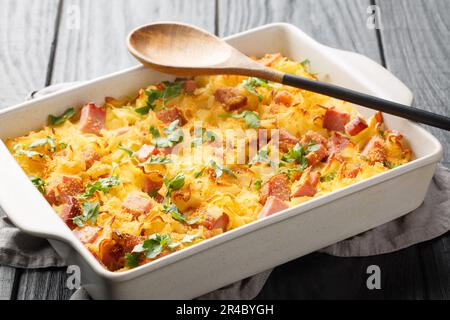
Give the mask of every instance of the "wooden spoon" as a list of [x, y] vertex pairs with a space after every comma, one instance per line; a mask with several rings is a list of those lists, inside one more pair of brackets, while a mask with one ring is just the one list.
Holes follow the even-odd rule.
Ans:
[[160, 22], [138, 27], [130, 33], [127, 39], [128, 50], [144, 65], [157, 70], [161, 72], [181, 76], [209, 75], [218, 74], [232, 74], [256, 77], [288, 85], [329, 96], [408, 119], [450, 131], [450, 118], [444, 116], [369, 95], [331, 84], [313, 80], [285, 73], [266, 67], [248, 57], [219, 38], [206, 31], [187, 24]]

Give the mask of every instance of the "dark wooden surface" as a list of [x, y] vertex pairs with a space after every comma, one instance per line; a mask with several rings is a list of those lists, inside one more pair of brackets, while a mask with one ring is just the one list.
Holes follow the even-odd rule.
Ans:
[[[124, 40], [128, 31], [137, 25], [158, 20], [174, 20], [193, 23], [221, 36], [228, 35], [267, 23], [282, 21], [294, 24], [324, 44], [364, 54], [387, 67], [414, 91], [416, 107], [450, 115], [450, 23], [447, 16], [450, 11], [450, 1], [446, 0], [184, 0], [96, 0], [0, 0], [0, 108], [25, 100], [30, 91], [55, 83], [88, 79], [133, 65], [134, 61], [125, 49]], [[319, 253], [314, 253], [276, 268], [258, 298], [263, 299], [450, 299], [450, 233], [438, 238], [391, 254], [362, 258], [339, 258]], [[68, 299], [72, 292], [65, 287], [66, 273], [62, 268], [26, 270], [0, 266], [0, 299]], [[382, 275], [382, 290], [368, 290], [366, 284], [368, 265], [379, 265]], [[377, 5], [380, 10], [382, 30], [366, 28], [368, 5]], [[450, 162], [450, 133], [427, 127], [442, 142], [445, 151], [444, 164], [448, 166]]]

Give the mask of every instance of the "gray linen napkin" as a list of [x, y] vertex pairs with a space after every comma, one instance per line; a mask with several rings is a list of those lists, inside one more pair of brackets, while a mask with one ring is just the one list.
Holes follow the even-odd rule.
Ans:
[[[450, 171], [442, 166], [438, 166], [423, 204], [415, 210], [402, 217], [363, 233], [325, 248], [319, 251], [335, 256], [351, 257], [377, 255], [392, 252], [439, 236], [450, 230]], [[47, 241], [25, 234], [12, 225], [7, 218], [3, 216], [0, 220], [0, 264], [14, 267], [29, 268], [60, 267], [66, 265], [51, 247]], [[271, 269], [251, 277], [234, 283], [198, 298], [199, 299], [251, 299], [257, 296], [270, 274]], [[75, 300], [89, 299], [88, 293], [82, 288], [74, 293], [71, 298]], [[33, 96], [53, 92], [54, 88], [50, 87], [33, 94]], [[56, 90], [62, 88], [60, 84]]]

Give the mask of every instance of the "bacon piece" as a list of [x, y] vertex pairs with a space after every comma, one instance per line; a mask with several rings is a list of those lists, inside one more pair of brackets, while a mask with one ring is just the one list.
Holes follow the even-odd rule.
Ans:
[[102, 262], [109, 270], [114, 271], [123, 268], [125, 265], [125, 254], [131, 252], [135, 246], [139, 244], [144, 239], [141, 237], [137, 237], [133, 235], [124, 233], [114, 232], [111, 239], [107, 239], [104, 243], [102, 243], [99, 250], [100, 258]]
[[217, 89], [214, 93], [215, 99], [222, 104], [223, 108], [227, 111], [233, 111], [239, 109], [243, 107], [247, 104], [247, 97], [241, 94], [240, 90], [235, 87], [222, 87]]
[[274, 98], [274, 102], [280, 104], [286, 105], [287, 106], [291, 106], [294, 101], [294, 95], [288, 91], [284, 90], [277, 92]]
[[75, 229], [77, 227], [76, 226], [73, 222], [73, 218], [77, 216], [82, 214], [81, 208], [76, 198], [72, 197], [69, 197], [67, 202], [63, 207], [60, 216], [61, 218], [71, 230]]
[[192, 93], [196, 90], [197, 86], [196, 82], [193, 80], [185, 80], [183, 84], [183, 86], [184, 90], [188, 93]]
[[260, 192], [260, 202], [264, 205], [268, 197], [273, 196], [277, 197], [281, 200], [285, 200], [285, 201], [289, 200], [289, 195], [290, 191], [288, 179], [285, 174], [278, 174], [273, 176], [267, 181], [262, 185]]
[[259, 218], [263, 218], [271, 215], [275, 213], [286, 209], [290, 207], [282, 200], [276, 197], [272, 196], [270, 197], [268, 197], [268, 198], [262, 210], [261, 210], [259, 214]]
[[136, 153], [136, 158], [137, 156], [138, 160], [142, 162], [148, 159], [151, 155], [155, 155], [159, 153], [158, 149], [153, 146], [145, 144], [141, 146], [141, 147]]
[[93, 103], [89, 103], [83, 107], [81, 111], [80, 122], [80, 127], [79, 127], [82, 132], [95, 134], [99, 136], [101, 129], [103, 129], [105, 124], [106, 118], [106, 113], [105, 109], [97, 106]]
[[362, 155], [368, 158], [369, 161], [374, 162], [383, 162], [385, 161], [387, 156], [386, 151], [384, 147], [385, 143], [383, 139], [377, 136], [373, 136], [369, 141], [364, 148], [362, 152]]
[[130, 212], [135, 216], [138, 216], [142, 214], [146, 213], [151, 209], [152, 209], [154, 204], [152, 200], [152, 199], [145, 197], [145, 196], [135, 192], [128, 194], [124, 201], [123, 206], [124, 208]]
[[344, 132], [345, 126], [350, 119], [350, 114], [346, 112], [342, 112], [337, 110], [333, 108], [330, 108], [326, 111], [323, 122], [323, 127], [330, 131], [337, 131]]
[[166, 124], [169, 124], [176, 120], [179, 120], [179, 126], [181, 126], [187, 123], [187, 120], [179, 109], [175, 107], [171, 107], [173, 108], [169, 108], [156, 112], [156, 117], [160, 120]]
[[298, 138], [285, 129], [280, 128], [282, 129], [279, 129], [279, 150], [282, 152], [288, 152], [299, 140]]
[[360, 117], [357, 117], [345, 125], [345, 130], [349, 135], [354, 136], [356, 135], [368, 127], [368, 126], [365, 120]]
[[73, 231], [75, 235], [83, 244], [92, 243], [98, 238], [100, 229], [101, 228], [97, 227], [85, 226], [85, 227], [74, 230]]
[[50, 186], [47, 193], [45, 197], [50, 204], [59, 205], [63, 203], [67, 202], [70, 196], [75, 196], [83, 191], [83, 187], [82, 178], [77, 176], [68, 175], [64, 175], [60, 177], [55, 181], [50, 183]]
[[320, 179], [320, 173], [316, 172], [316, 173], [311, 172], [312, 167], [308, 167], [303, 173], [299, 181], [295, 183], [292, 187], [293, 191], [291, 195], [293, 197], [309, 196], [311, 197], [315, 195], [317, 191], [317, 186]]

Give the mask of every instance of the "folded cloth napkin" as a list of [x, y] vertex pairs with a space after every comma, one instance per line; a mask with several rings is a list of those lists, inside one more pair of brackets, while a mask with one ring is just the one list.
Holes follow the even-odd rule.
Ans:
[[[377, 255], [392, 252], [439, 236], [450, 230], [450, 170], [439, 165], [432, 180], [424, 202], [420, 207], [404, 216], [358, 235], [325, 248], [320, 251], [334, 256], [351, 257]], [[24, 268], [40, 268], [65, 266], [64, 262], [56, 253], [45, 239], [41, 239], [25, 234], [12, 225], [7, 217], [0, 217], [0, 265]], [[197, 299], [251, 299], [257, 296], [270, 274], [271, 269], [251, 277], [234, 283], [200, 297]], [[90, 299], [88, 294], [82, 287], [72, 295], [71, 299]], [[50, 87], [45, 89], [45, 93], [54, 92], [54, 88]], [[44, 92], [38, 92], [32, 95], [36, 96]], [[61, 84], [55, 90], [62, 89]]]

